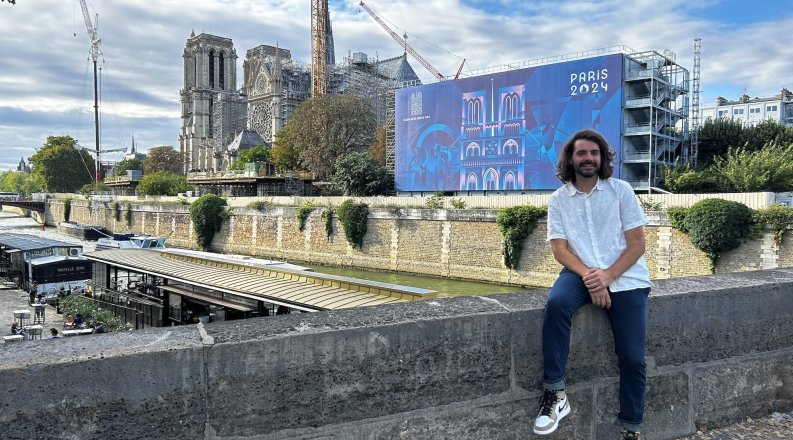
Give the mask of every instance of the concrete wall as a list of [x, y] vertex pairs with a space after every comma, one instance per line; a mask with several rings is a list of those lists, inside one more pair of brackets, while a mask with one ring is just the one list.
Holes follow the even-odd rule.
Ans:
[[[3, 400], [0, 421], [5, 439], [116, 439], [120, 438], [219, 439], [334, 439], [496, 439], [535, 438], [530, 432], [540, 393], [542, 293], [522, 293], [484, 297], [451, 298], [400, 305], [274, 317], [3, 345], [0, 349], [0, 395]], [[698, 426], [727, 424], [745, 418], [793, 409], [793, 270], [773, 270], [660, 281], [651, 294], [648, 331], [648, 389], [645, 422], [646, 439], [669, 439], [693, 433]], [[595, 439], [614, 438], [613, 416], [617, 409], [617, 378], [609, 325], [603, 311], [587, 305], [575, 317], [568, 377], [572, 411], [554, 438]]]
[[[321, 216], [322, 208], [318, 208], [309, 216], [305, 230], [299, 231], [296, 208], [278, 207], [261, 212], [247, 208], [234, 208], [234, 214], [222, 227], [213, 241], [212, 250], [225, 253], [237, 253], [298, 262], [367, 268], [530, 286], [550, 286], [560, 269], [545, 241], [547, 227], [543, 221], [526, 240], [517, 271], [504, 268], [501, 253], [501, 234], [495, 221], [498, 210], [442, 210], [391, 208], [371, 209], [362, 249], [355, 249], [346, 242], [340, 222], [334, 217], [334, 233], [327, 238]], [[168, 236], [168, 244], [175, 247], [196, 248], [188, 207], [184, 205], [132, 205], [132, 222], [128, 226], [125, 219], [126, 204], [122, 204], [120, 221], [114, 219], [109, 204], [74, 199], [71, 205], [71, 220], [82, 223], [103, 225], [117, 232], [132, 232]], [[693, 246], [687, 236], [669, 226], [665, 213], [649, 213], [650, 224], [645, 230], [647, 249], [645, 256], [652, 279], [659, 279], [710, 274], [710, 261], [704, 253]], [[724, 253], [718, 262], [715, 272], [724, 273], [793, 266], [793, 240], [787, 238], [781, 245], [774, 242], [772, 233], [768, 230], [761, 240], [747, 240], [737, 249]], [[63, 202], [51, 200], [48, 205], [47, 224], [55, 224], [63, 219]]]

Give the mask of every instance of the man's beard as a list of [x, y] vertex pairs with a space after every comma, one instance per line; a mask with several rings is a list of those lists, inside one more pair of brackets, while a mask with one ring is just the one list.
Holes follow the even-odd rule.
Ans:
[[[600, 168], [593, 162], [589, 161], [587, 162], [583, 162], [574, 168], [575, 174], [584, 178], [589, 178], [594, 176], [598, 174]], [[592, 167], [590, 171], [584, 171], [582, 167], [589, 165]]]

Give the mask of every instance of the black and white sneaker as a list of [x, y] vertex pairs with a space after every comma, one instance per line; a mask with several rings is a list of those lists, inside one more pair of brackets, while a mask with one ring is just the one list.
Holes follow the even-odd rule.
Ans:
[[540, 408], [534, 424], [533, 432], [540, 435], [545, 435], [553, 433], [557, 429], [559, 421], [570, 413], [570, 406], [567, 398], [563, 391], [559, 391], [545, 390], [540, 402]]
[[640, 440], [640, 433], [638, 432], [632, 431], [626, 430], [628, 429], [624, 429], [622, 430], [621, 431], [621, 440]]

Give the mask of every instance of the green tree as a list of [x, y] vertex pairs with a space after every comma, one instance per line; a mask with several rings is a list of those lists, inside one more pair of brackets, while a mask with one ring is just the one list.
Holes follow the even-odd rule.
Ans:
[[75, 192], [84, 185], [93, 181], [95, 174], [95, 167], [94, 160], [86, 150], [76, 148], [77, 144], [75, 140], [69, 136], [49, 136], [44, 144], [30, 159], [33, 174], [41, 177], [45, 185], [45, 190], [49, 192]]
[[676, 162], [674, 166], [666, 166], [662, 171], [662, 179], [661, 186], [669, 191], [676, 193], [700, 193], [729, 192], [730, 188], [727, 182], [722, 181], [710, 168], [702, 168], [698, 169], [687, 163], [682, 165]]
[[143, 163], [140, 159], [134, 158], [125, 158], [117, 163], [115, 166], [115, 176], [124, 176], [128, 170], [143, 170]]
[[275, 134], [275, 138], [271, 152], [272, 162], [282, 170], [291, 170], [302, 169], [299, 160], [299, 153], [294, 144], [288, 140], [292, 138], [291, 131], [292, 127], [288, 124]]
[[757, 151], [770, 144], [776, 142], [780, 142], [784, 141], [787, 129], [784, 125], [777, 121], [769, 119], [743, 128], [743, 141], [742, 145], [748, 151], [752, 152]]
[[281, 139], [285, 147], [298, 152], [300, 165], [313, 172], [318, 180], [327, 180], [332, 177], [336, 160], [350, 153], [366, 151], [372, 143], [375, 129], [375, 116], [372, 107], [365, 99], [349, 95], [325, 95], [307, 100], [298, 106]]
[[174, 196], [181, 192], [189, 191], [194, 187], [188, 183], [185, 176], [178, 174], [163, 172], [158, 172], [151, 174], [145, 174], [138, 186], [138, 193], [145, 195], [165, 195]]
[[87, 198], [93, 193], [106, 192], [110, 191], [110, 187], [103, 183], [104, 182], [94, 183], [93, 182], [82, 186], [79, 191], [81, 194]]
[[707, 118], [700, 127], [698, 135], [698, 152], [697, 157], [698, 165], [705, 166], [712, 164], [716, 157], [721, 157], [726, 155], [730, 147], [738, 147], [743, 145], [744, 139], [743, 126], [740, 121], [727, 118]]
[[377, 128], [371, 145], [368, 150], [369, 154], [373, 159], [379, 163], [384, 164], [386, 163], [386, 130], [385, 126], [380, 126], [382, 127]]
[[773, 142], [754, 152], [743, 147], [730, 149], [726, 158], [717, 158], [712, 168], [720, 180], [727, 183], [733, 191], [744, 192], [765, 191], [780, 192], [792, 190], [793, 184], [793, 144], [783, 147]]
[[151, 174], [159, 172], [163, 172], [177, 174], [182, 174], [182, 154], [169, 145], [162, 146], [151, 148], [148, 152], [143, 162], [143, 166], [144, 174]]
[[263, 145], [257, 145], [241, 152], [237, 160], [232, 165], [229, 169], [238, 170], [242, 170], [245, 168], [245, 164], [256, 162], [272, 162], [270, 151], [270, 149]]
[[360, 196], [368, 196], [385, 194], [387, 189], [387, 175], [385, 166], [378, 163], [367, 153], [353, 152], [344, 157], [338, 159], [336, 163], [336, 173], [334, 176], [334, 181], [338, 188], [342, 190], [345, 195]]
[[33, 192], [40, 192], [44, 190], [45, 184], [41, 177], [26, 172], [5, 170], [7, 171], [0, 171], [0, 191], [9, 192], [14, 192], [26, 197], [30, 196]]

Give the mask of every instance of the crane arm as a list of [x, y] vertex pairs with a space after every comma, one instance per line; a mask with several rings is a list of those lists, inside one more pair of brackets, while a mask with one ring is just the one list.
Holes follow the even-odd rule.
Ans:
[[393, 39], [403, 47], [409, 53], [423, 66], [435, 76], [438, 80], [442, 81], [445, 80], [445, 76], [436, 69], [425, 59], [411, 46], [406, 41], [406, 40], [390, 29], [382, 19], [362, 1], [360, 1], [359, 5], [382, 27], [386, 30]]
[[80, 3], [83, 15], [87, 30], [88, 36], [91, 42], [91, 49], [90, 51], [93, 61], [96, 61], [98, 57], [98, 47], [100, 40], [98, 39], [96, 27], [91, 21], [86, 2], [85, 0], [80, 0]]

